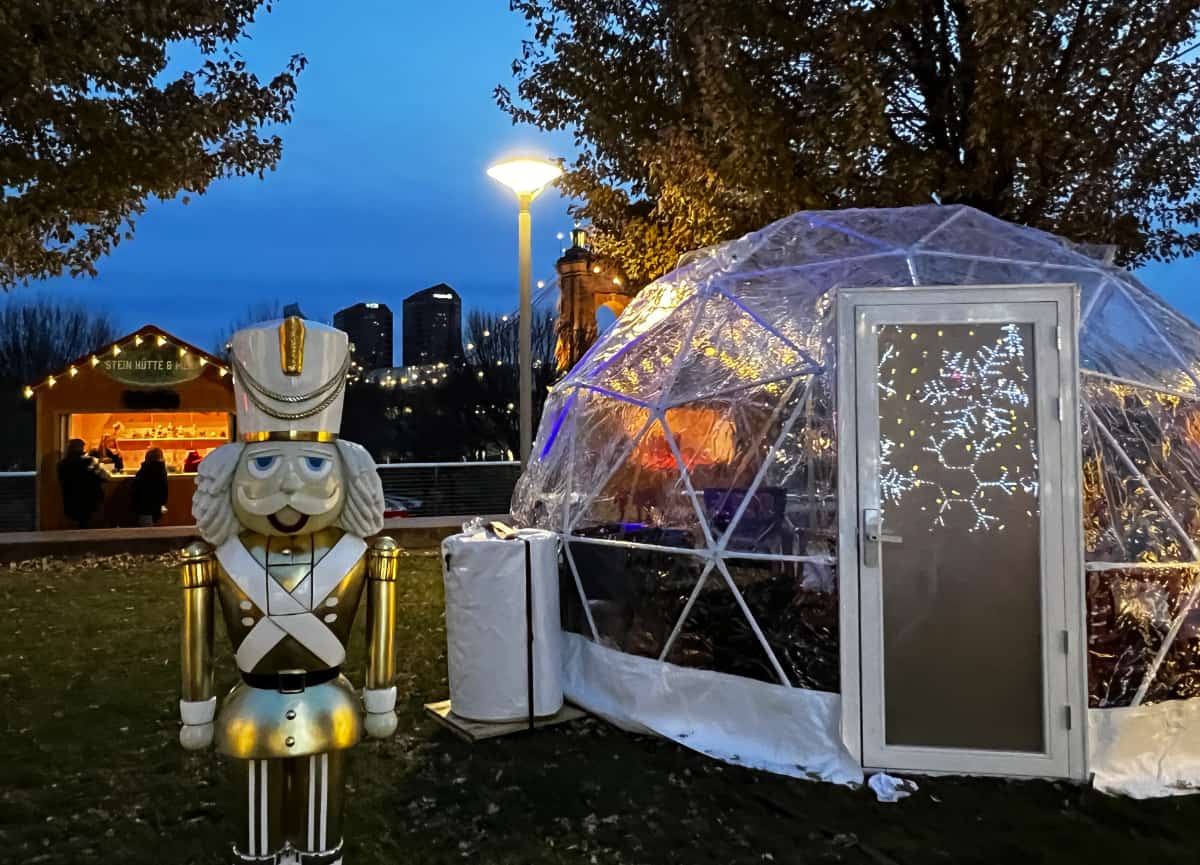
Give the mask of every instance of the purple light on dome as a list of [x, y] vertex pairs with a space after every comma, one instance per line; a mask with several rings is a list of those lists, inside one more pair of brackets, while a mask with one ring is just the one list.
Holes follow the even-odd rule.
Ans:
[[578, 394], [578, 390], [574, 390], [557, 416], [552, 426], [545, 445], [542, 450], [539, 460], [543, 460], [547, 457], [557, 438], [565, 421], [566, 416]]
[[[627, 352], [635, 345], [654, 333], [671, 321], [674, 316], [685, 306], [694, 302], [695, 297], [688, 297], [680, 303], [673, 309], [658, 323], [636, 335], [610, 357], [603, 361], [585, 378], [593, 380]], [[600, 345], [598, 340], [596, 345]]]
[[604, 387], [590, 383], [581, 383], [576, 384], [578, 388], [585, 389], [605, 395], [618, 401], [639, 406], [644, 408], [653, 409], [655, 404], [631, 396], [625, 395]]
[[833, 222], [814, 215], [808, 215], [809, 225], [820, 226], [856, 238], [883, 250], [896, 251], [900, 248], [881, 239], [864, 234], [839, 223]]
[[599, 364], [596, 368], [587, 378], [594, 379], [601, 373], [614, 363], [635, 345], [640, 342], [647, 336], [650, 331], [644, 331], [631, 339], [611, 356]]
[[818, 371], [822, 369], [821, 365], [813, 358], [809, 352], [795, 343], [769, 324], [734, 295], [723, 289], [719, 289], [718, 293], [734, 304], [766, 331], [782, 341], [790, 348], [802, 356], [806, 362], [810, 364]]

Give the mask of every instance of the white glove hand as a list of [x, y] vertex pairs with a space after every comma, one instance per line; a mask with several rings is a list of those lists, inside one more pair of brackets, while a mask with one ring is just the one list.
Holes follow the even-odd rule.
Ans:
[[179, 700], [180, 712], [183, 723], [179, 736], [180, 743], [186, 750], [201, 750], [212, 744], [214, 735], [214, 722], [216, 706], [216, 697], [198, 701]]
[[212, 745], [214, 734], [214, 724], [210, 722], [202, 724], [183, 724], [180, 730], [179, 739], [182, 746], [187, 750], [202, 750]]
[[397, 729], [398, 721], [394, 708], [396, 702], [397, 690], [395, 686], [380, 689], [364, 688], [363, 695], [364, 706], [366, 710], [365, 727], [368, 736], [379, 739], [390, 738]]
[[365, 718], [365, 727], [368, 737], [382, 739], [390, 738], [395, 732], [398, 726], [398, 720], [395, 711], [391, 711], [383, 713], [366, 713]]

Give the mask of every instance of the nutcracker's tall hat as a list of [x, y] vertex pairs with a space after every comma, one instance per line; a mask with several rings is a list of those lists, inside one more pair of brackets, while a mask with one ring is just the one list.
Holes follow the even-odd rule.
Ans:
[[238, 331], [231, 339], [231, 357], [239, 434], [243, 441], [289, 440], [294, 441], [335, 441], [340, 428], [345, 388], [350, 362], [349, 338], [343, 331], [293, 316]]

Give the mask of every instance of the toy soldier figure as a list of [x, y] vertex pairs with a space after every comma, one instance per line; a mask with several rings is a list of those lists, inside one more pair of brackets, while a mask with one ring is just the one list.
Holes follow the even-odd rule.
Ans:
[[[218, 448], [200, 463], [192, 510], [203, 540], [186, 548], [183, 567], [184, 615], [182, 657], [181, 744], [191, 750], [213, 744], [233, 761], [236, 783], [242, 792], [241, 827], [233, 852], [234, 863], [333, 865], [342, 861], [342, 813], [346, 751], [365, 735], [388, 738], [396, 729], [393, 647], [394, 597], [398, 550], [391, 539], [366, 540], [382, 529], [383, 492], [373, 459], [361, 446], [337, 438], [350, 356], [346, 333], [290, 316], [283, 321], [239, 331], [232, 339], [231, 354], [240, 441]], [[215, 603], [219, 602], [242, 679], [217, 707], [211, 668]], [[365, 591], [369, 661], [361, 699], [340, 671], [355, 615]]]

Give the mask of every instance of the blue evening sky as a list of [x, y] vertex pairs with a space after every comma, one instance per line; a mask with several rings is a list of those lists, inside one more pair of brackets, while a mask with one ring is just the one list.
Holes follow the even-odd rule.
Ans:
[[[514, 126], [493, 102], [495, 84], [511, 82], [510, 66], [527, 31], [505, 0], [421, 4], [391, 0], [327, 3], [282, 0], [255, 25], [242, 53], [261, 76], [270, 76], [294, 53], [305, 53], [310, 64], [300, 79], [295, 121], [283, 129], [284, 155], [278, 169], [265, 178], [225, 179], [185, 207], [180, 202], [155, 203], [139, 221], [136, 238], [101, 263], [98, 279], [58, 279], [40, 287], [55, 295], [79, 298], [113, 313], [122, 332], [150, 322], [208, 349], [218, 332], [255, 301], [299, 301], [307, 316], [323, 318], [361, 299], [387, 302], [397, 314], [398, 342], [400, 302], [406, 295], [441, 281], [460, 291], [465, 306], [508, 311], [516, 306], [516, 206], [511, 194], [485, 176], [484, 169], [495, 158], [517, 152], [564, 156], [573, 150], [570, 136]], [[559, 249], [556, 232], [570, 230], [565, 201], [552, 189], [534, 204], [534, 278], [550, 279]], [[1145, 267], [1140, 276], [1193, 319], [1200, 319], [1200, 301], [1192, 289], [1200, 279], [1200, 260]]]
[[[570, 155], [571, 137], [513, 125], [492, 100], [494, 86], [511, 81], [511, 63], [525, 34], [524, 22], [501, 0], [471, 0], [465, 3], [354, 2], [324, 3], [284, 0], [255, 24], [241, 50], [253, 69], [265, 78], [284, 67], [291, 53], [305, 53], [310, 65], [300, 77], [294, 122], [281, 129], [285, 151], [276, 171], [265, 177], [224, 179], [190, 202], [153, 203], [138, 223], [135, 239], [99, 263], [98, 279], [58, 279], [40, 287], [56, 295], [78, 298], [111, 311], [123, 332], [151, 322], [203, 348], [211, 348], [218, 332], [256, 301], [298, 301], [307, 316], [323, 318], [356, 301], [386, 301], [398, 317], [403, 297], [441, 281], [461, 293], [464, 306], [509, 311], [517, 306], [516, 198], [484, 174], [489, 163], [508, 154]], [[555, 234], [571, 230], [566, 201], [552, 188], [533, 204], [534, 279], [552, 279], [560, 247]]]

